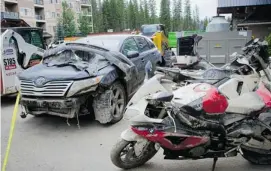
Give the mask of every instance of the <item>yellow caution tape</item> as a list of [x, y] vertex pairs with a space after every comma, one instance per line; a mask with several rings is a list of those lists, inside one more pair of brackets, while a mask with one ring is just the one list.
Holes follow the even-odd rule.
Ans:
[[7, 164], [10, 150], [12, 139], [14, 132], [15, 125], [17, 116], [19, 103], [20, 97], [20, 90], [17, 95], [17, 96], [14, 109], [13, 112], [12, 118], [11, 125], [10, 129], [8, 142], [5, 155], [3, 164], [2, 169], [2, 171], [5, 171], [6, 169]]

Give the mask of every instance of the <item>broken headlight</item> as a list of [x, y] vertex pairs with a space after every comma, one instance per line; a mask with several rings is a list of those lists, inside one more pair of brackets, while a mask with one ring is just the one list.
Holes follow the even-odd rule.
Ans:
[[98, 76], [94, 78], [87, 79], [76, 81], [74, 81], [68, 92], [67, 97], [71, 97], [71, 96], [80, 94], [88, 92], [93, 91], [96, 89], [98, 84], [102, 78], [102, 76]]

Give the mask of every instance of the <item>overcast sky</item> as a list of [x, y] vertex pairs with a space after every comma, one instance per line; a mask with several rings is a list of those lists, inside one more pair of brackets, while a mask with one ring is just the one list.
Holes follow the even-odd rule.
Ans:
[[[192, 9], [194, 9], [195, 5], [197, 4], [199, 8], [200, 18], [200, 19], [204, 19], [206, 17], [204, 16], [211, 17], [216, 15], [217, 7], [217, 0], [190, 0], [191, 2]], [[161, 0], [156, 0], [157, 2], [157, 6], [159, 10], [160, 8], [160, 4]], [[182, 0], [183, 4], [185, 0]]]

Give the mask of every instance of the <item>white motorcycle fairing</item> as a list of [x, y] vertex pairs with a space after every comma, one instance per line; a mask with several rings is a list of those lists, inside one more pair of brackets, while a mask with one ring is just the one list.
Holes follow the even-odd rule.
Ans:
[[164, 91], [166, 92], [171, 90], [166, 89], [161, 83], [161, 79], [165, 76], [162, 74], [157, 74], [154, 76], [142, 85], [130, 100], [127, 105], [127, 108], [131, 106], [132, 105], [134, 105], [139, 102], [142, 98], [160, 91]]

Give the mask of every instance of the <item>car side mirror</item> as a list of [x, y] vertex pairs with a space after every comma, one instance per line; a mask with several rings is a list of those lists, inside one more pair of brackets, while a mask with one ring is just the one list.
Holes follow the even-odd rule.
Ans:
[[130, 51], [127, 53], [127, 57], [130, 58], [135, 58], [139, 56], [139, 52], [135, 51]]

